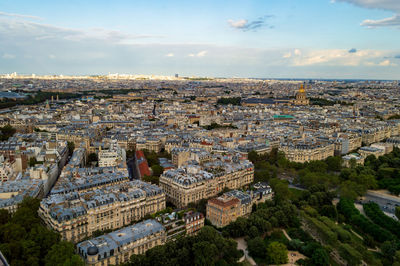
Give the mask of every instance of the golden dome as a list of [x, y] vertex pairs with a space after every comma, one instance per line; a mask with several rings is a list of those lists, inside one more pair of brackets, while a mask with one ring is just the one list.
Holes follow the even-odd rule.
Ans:
[[303, 84], [301, 84], [301, 86], [299, 90], [299, 93], [304, 93], [305, 91]]

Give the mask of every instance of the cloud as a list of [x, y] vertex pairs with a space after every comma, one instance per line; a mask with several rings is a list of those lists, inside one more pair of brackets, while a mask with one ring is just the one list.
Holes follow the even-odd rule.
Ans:
[[204, 50], [202, 51], [201, 51], [197, 53], [193, 54], [195, 53], [191, 53], [187, 56], [192, 57], [204, 57], [207, 53], [208, 52]]
[[17, 57], [13, 54], [4, 53], [2, 57], [2, 58], [7, 59], [13, 59]]
[[386, 67], [390, 66], [394, 67], [398, 65], [397, 64], [393, 63], [388, 59], [378, 62], [366, 62], [365, 65], [368, 66], [377, 66]]
[[169, 53], [164, 56], [168, 57], [174, 57], [174, 53]]
[[[89, 29], [85, 30], [58, 27], [16, 18], [8, 18], [0, 17], [0, 73], [22, 73], [78, 75], [116, 73], [167, 75], [178, 73], [183, 76], [215, 76], [226, 77], [239, 76], [244, 77], [297, 78], [301, 77], [328, 78], [371, 78], [393, 79], [398, 77], [400, 67], [392, 65], [400, 60], [392, 58], [400, 53], [400, 49], [388, 51], [378, 50], [362, 50], [352, 54], [348, 53], [348, 49], [336, 50], [325, 50], [291, 49], [247, 48], [235, 46], [224, 46], [200, 43], [171, 43], [155, 42], [146, 35], [133, 35], [128, 33], [103, 29]], [[2, 58], [5, 52], [10, 55], [15, 55], [15, 59], [7, 60]], [[387, 59], [391, 60], [389, 66], [379, 65]], [[173, 58], [167, 57], [168, 54], [175, 54]], [[367, 61], [375, 65], [367, 65]]]
[[395, 27], [400, 28], [400, 0], [337, 0], [333, 2], [345, 2], [353, 4], [360, 7], [372, 9], [378, 9], [382, 10], [391, 11], [395, 13], [393, 16], [381, 19], [367, 19], [362, 22], [361, 25], [369, 28], [388, 27]]
[[122, 44], [129, 44], [136, 43], [138, 40], [154, 38], [163, 38], [163, 36], [149, 35], [137, 34], [139, 35], [125, 33], [120, 31], [104, 29], [103, 28], [87, 29], [84, 30], [59, 27], [46, 24], [23, 20], [5, 19], [0, 17], [0, 34], [2, 37], [6, 36], [9, 38], [14, 38], [29, 39], [29, 41], [36, 40], [36, 41], [61, 39], [78, 42], [96, 39], [100, 41], [104, 41]]
[[348, 53], [356, 53], [357, 51], [357, 49], [355, 48], [353, 48], [349, 50]]
[[397, 12], [400, 11], [400, 2], [397, 0], [337, 0], [333, 2], [345, 2], [353, 4], [361, 7], [375, 9], [379, 9], [393, 11]]
[[4, 17], [11, 17], [27, 19], [42, 20], [43, 20], [43, 18], [36, 16], [20, 14], [11, 13], [1, 12], [0, 10], [0, 18], [1, 16]]
[[[381, 61], [385, 56], [385, 52], [381, 51], [371, 50], [365, 50], [354, 52], [349, 52], [348, 50], [340, 49], [329, 49], [327, 50], [312, 50], [303, 52], [294, 57], [290, 58], [289, 64], [290, 63], [295, 66], [308, 66], [317, 65], [340, 66], [353, 66], [370, 65], [371, 61], [375, 66], [384, 66], [387, 64], [387, 60]], [[390, 62], [388, 65], [392, 65]]]
[[374, 20], [368, 19], [364, 20], [361, 24], [361, 26], [365, 26], [369, 28], [386, 27], [396, 27], [400, 26], [400, 15], [394, 15], [394, 16], [378, 20]]
[[227, 21], [230, 26], [231, 27], [245, 32], [248, 31], [256, 31], [261, 28], [265, 27], [274, 28], [274, 26], [268, 25], [266, 22], [267, 19], [273, 17], [269, 15], [265, 15], [267, 16], [260, 17], [255, 20], [251, 21], [249, 21], [246, 19], [242, 19], [235, 21], [231, 19]]

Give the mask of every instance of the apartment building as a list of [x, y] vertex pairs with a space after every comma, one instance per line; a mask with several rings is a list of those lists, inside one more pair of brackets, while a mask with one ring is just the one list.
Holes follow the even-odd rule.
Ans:
[[280, 150], [284, 152], [287, 159], [291, 161], [302, 163], [309, 161], [318, 160], [324, 160], [330, 156], [334, 156], [335, 145], [332, 143], [305, 142], [304, 142], [300, 142], [296, 143], [285, 143], [281, 145]]
[[151, 214], [165, 209], [165, 194], [159, 187], [137, 180], [83, 192], [71, 192], [63, 194], [53, 194], [41, 201], [39, 212], [40, 217], [43, 219], [48, 227], [60, 233], [63, 239], [74, 242], [81, 241], [83, 238], [90, 237], [94, 231], [119, 228], [128, 225], [132, 222], [144, 218], [147, 214]]
[[165, 192], [168, 200], [178, 207], [184, 207], [192, 202], [196, 202], [204, 198], [209, 198], [215, 196], [225, 188], [234, 189], [243, 187], [253, 182], [254, 178], [254, 167], [252, 163], [246, 160], [236, 163], [221, 163], [216, 169], [205, 165], [203, 169], [200, 166], [190, 165], [183, 168], [173, 169], [164, 172], [160, 177], [160, 186]]
[[233, 190], [225, 193], [222, 196], [208, 200], [206, 208], [206, 214], [207, 218], [214, 226], [219, 227], [223, 227], [234, 221], [239, 217], [247, 216], [251, 213], [253, 204], [258, 204], [264, 202], [268, 199], [271, 199], [273, 195], [271, 188], [269, 186], [262, 183], [257, 183], [255, 190], [245, 192], [237, 190]]
[[143, 254], [149, 249], [166, 243], [166, 230], [160, 223], [153, 219], [149, 219], [131, 226], [126, 227], [105, 235], [81, 242], [82, 243], [77, 244], [77, 252], [83, 259], [87, 265], [94, 266], [100, 266], [117, 265], [123, 263], [128, 262], [132, 255]]

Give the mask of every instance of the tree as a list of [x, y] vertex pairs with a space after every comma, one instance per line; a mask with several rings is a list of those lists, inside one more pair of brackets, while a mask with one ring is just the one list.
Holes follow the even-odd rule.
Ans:
[[256, 226], [255, 227], [254, 225], [250, 227], [248, 231], [248, 236], [251, 238], [253, 238], [259, 235], [259, 232]]
[[217, 255], [219, 254], [218, 249], [215, 244], [210, 244], [209, 242], [203, 241], [201, 242], [196, 243], [193, 245], [193, 249], [194, 259], [195, 265], [205, 266], [212, 265], [215, 263]]
[[342, 158], [339, 156], [329, 156], [325, 161], [327, 164], [328, 165], [327, 170], [332, 171], [340, 171], [342, 167]]
[[4, 209], [0, 209], [0, 226], [4, 224], [8, 223], [9, 219], [10, 219], [10, 215], [8, 211], [9, 210]]
[[396, 206], [395, 210], [395, 214], [398, 219], [400, 220], [400, 207], [398, 206]]
[[248, 246], [249, 254], [254, 257], [259, 258], [265, 258], [266, 254], [266, 246], [264, 240], [260, 237], [255, 237], [255, 238], [248, 240], [247, 244]]
[[31, 157], [29, 160], [29, 166], [31, 167], [35, 166], [38, 162], [36, 158], [35, 157]]
[[392, 262], [396, 253], [397, 247], [398, 249], [398, 243], [397, 245], [396, 241], [385, 241], [381, 246], [381, 251], [383, 256]]
[[288, 262], [288, 253], [287, 249], [285, 245], [279, 242], [271, 242], [267, 247], [267, 262], [271, 264], [284, 264]]
[[330, 265], [330, 261], [329, 256], [325, 249], [321, 248], [317, 248], [313, 253], [311, 260], [312, 265], [322, 265], [320, 266]]
[[[61, 265], [59, 266], [68, 265], [73, 265], [84, 266], [84, 264], [82, 260], [81, 260], [78, 255], [75, 255], [74, 250], [74, 245], [71, 243], [66, 241], [62, 241], [52, 246], [50, 250], [45, 257], [45, 265], [48, 266], [56, 266]], [[72, 264], [73, 261], [76, 264]]]
[[253, 150], [248, 153], [248, 158], [253, 164], [258, 161], [258, 153], [255, 151]]
[[88, 162], [86, 163], [91, 164], [93, 162], [98, 162], [98, 157], [96, 153], [90, 153], [88, 156]]
[[153, 175], [158, 177], [163, 173], [164, 169], [163, 167], [157, 164], [156, 164], [152, 166], [151, 167]]
[[72, 154], [75, 148], [75, 146], [74, 142], [67, 141], [69, 142], [67, 142], [67, 146], [69, 154], [69, 155], [73, 155]]
[[0, 141], [5, 141], [9, 139], [9, 138], [15, 134], [16, 130], [16, 129], [12, 127], [12, 126], [8, 124], [3, 127], [0, 127]]

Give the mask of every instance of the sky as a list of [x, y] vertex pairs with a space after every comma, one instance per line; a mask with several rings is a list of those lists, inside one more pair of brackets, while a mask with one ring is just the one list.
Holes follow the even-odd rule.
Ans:
[[84, 75], [90, 75], [114, 73], [222, 77], [362, 79], [400, 79], [400, 0], [196, 0], [147, 0], [143, 1], [127, 0], [67, 0], [50, 1], [46, 0], [0, 0], [0, 73]]

